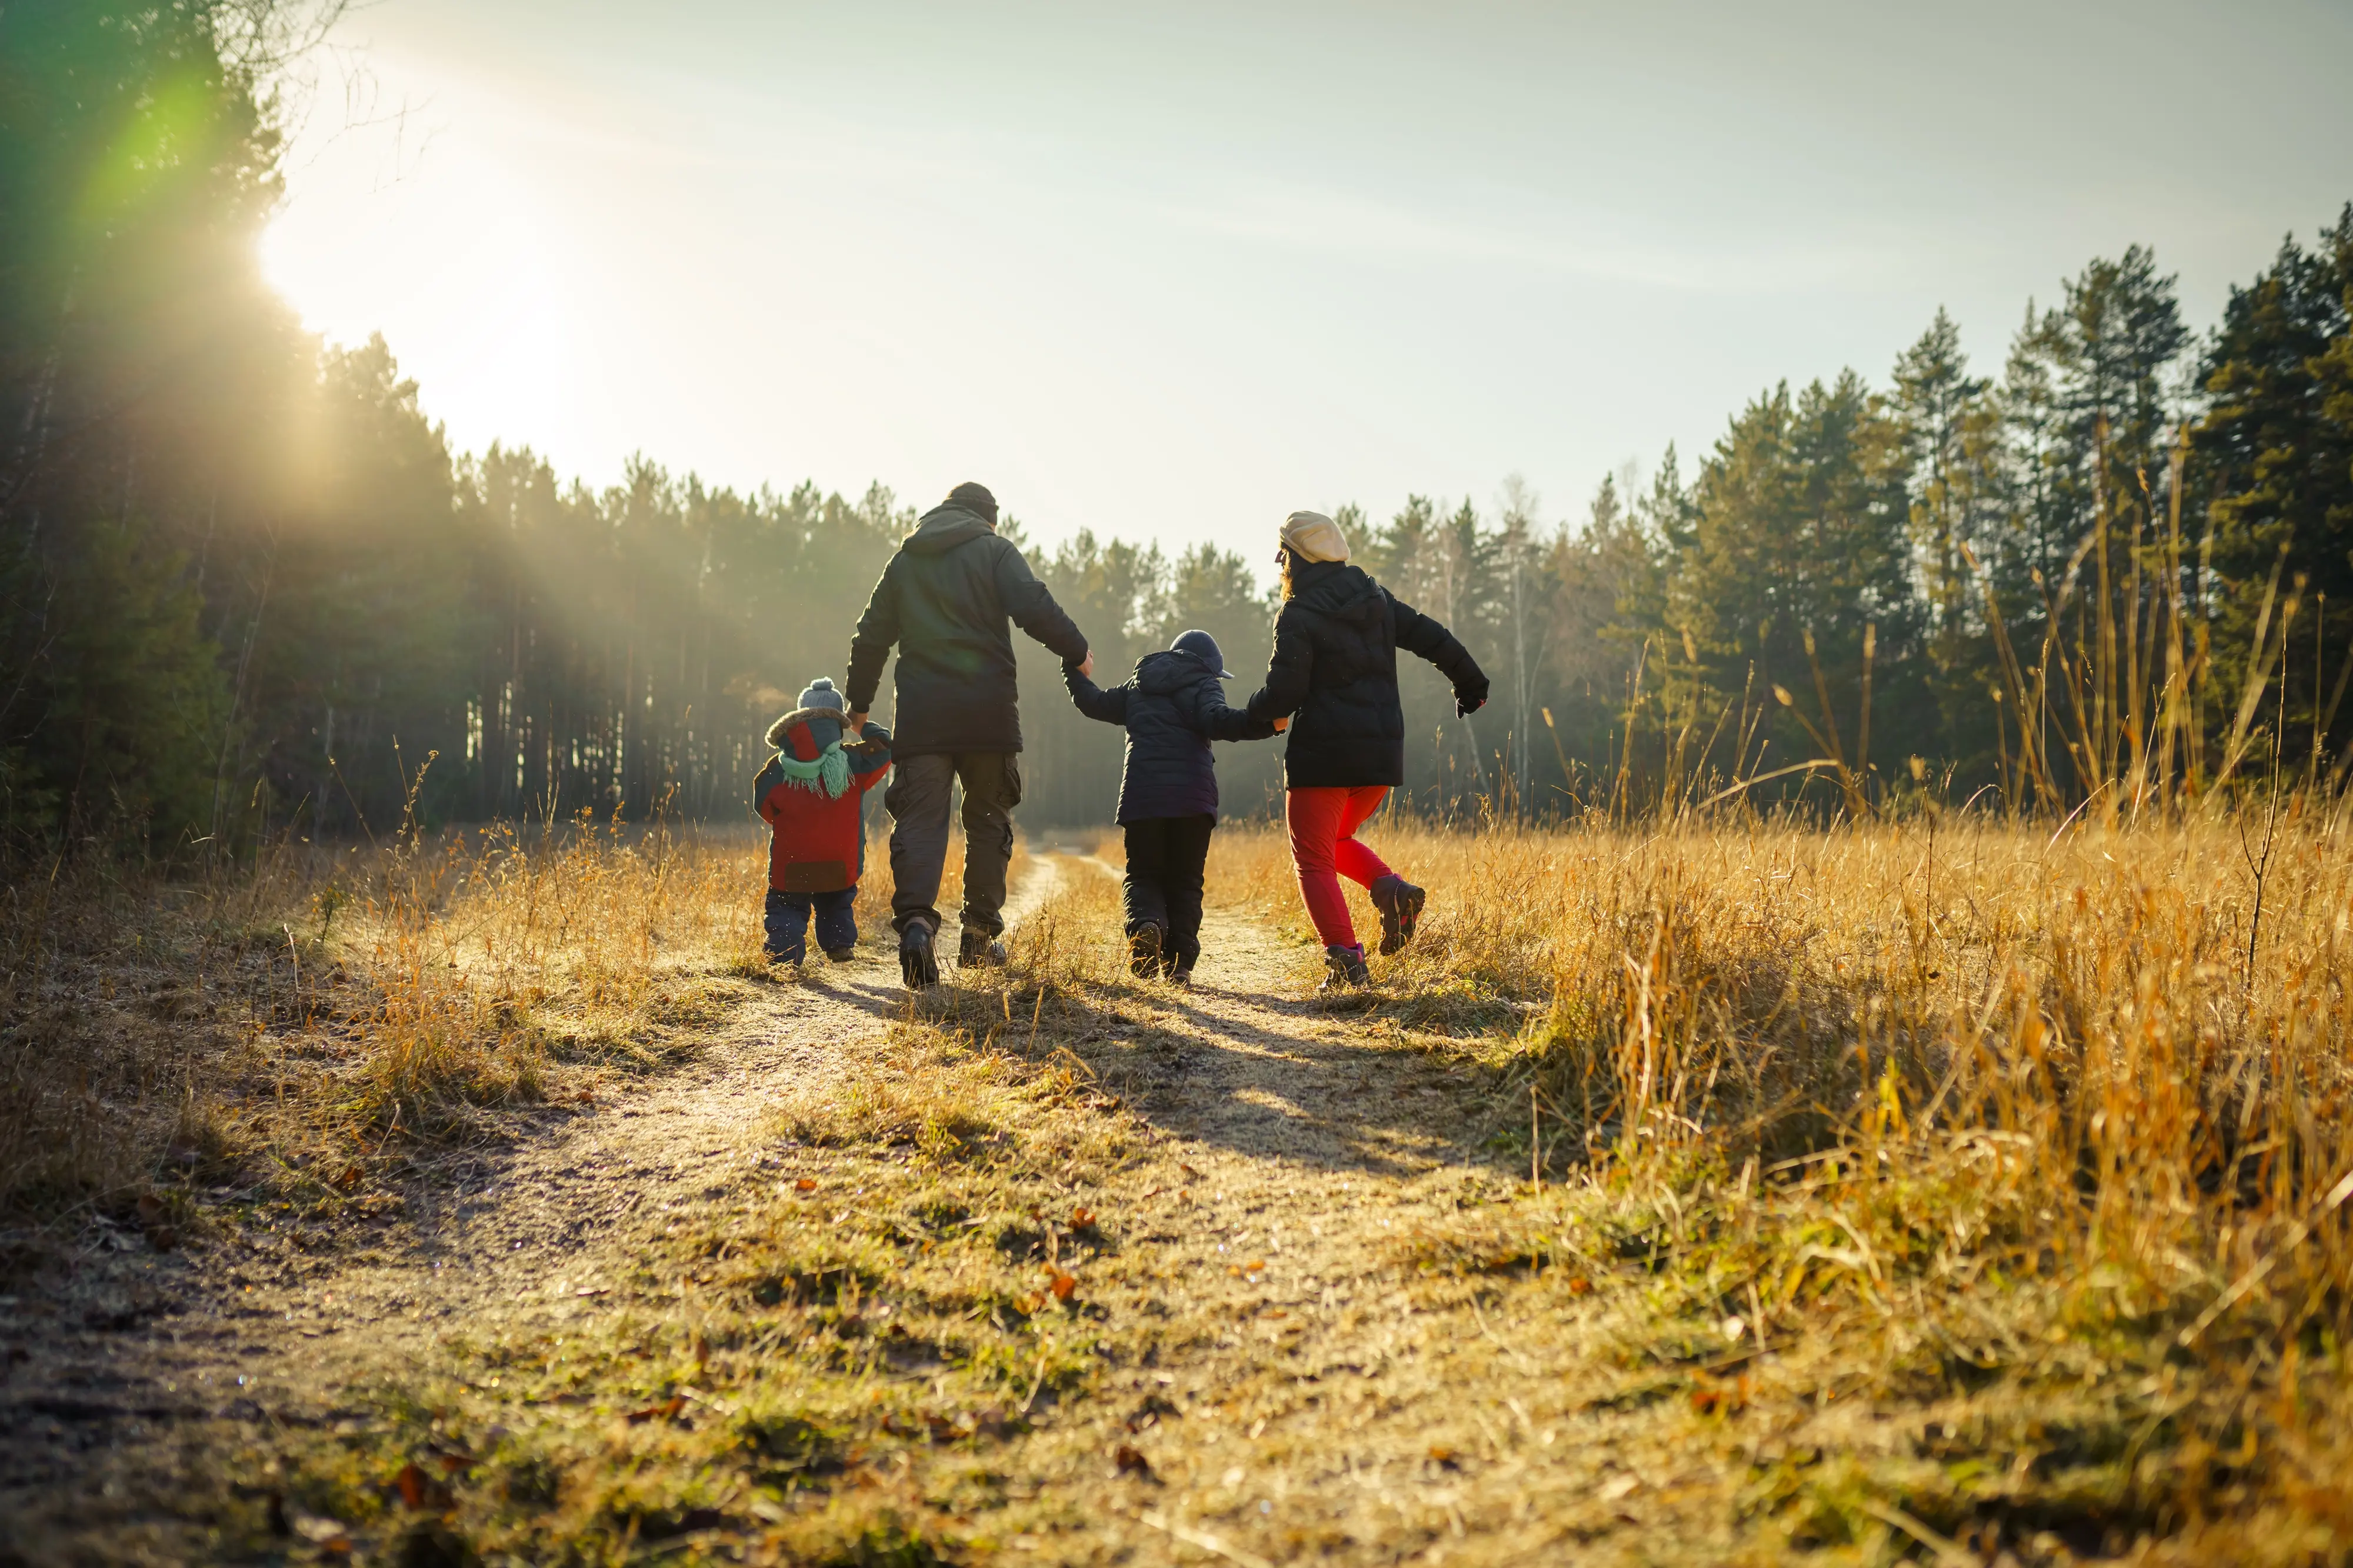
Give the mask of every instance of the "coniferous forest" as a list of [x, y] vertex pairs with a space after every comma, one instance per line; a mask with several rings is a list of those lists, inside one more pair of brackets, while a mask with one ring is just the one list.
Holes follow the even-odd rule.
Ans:
[[[385, 342], [343, 349], [308, 336], [259, 275], [255, 242], [280, 196], [271, 71], [301, 42], [276, 9], [209, 0], [0, 6], [0, 826], [18, 851], [100, 842], [164, 858], [233, 852], [289, 826], [343, 837], [384, 829], [414, 803], [430, 821], [666, 811], [714, 820], [739, 816], [765, 724], [809, 676], [839, 672], [864, 593], [927, 496], [713, 489], [645, 456], [601, 491], [559, 474], [526, 447], [456, 452]], [[1664, 451], [1647, 474], [1610, 476], [1566, 520], [1509, 483], [1494, 500], [1416, 496], [1369, 515], [1340, 497], [1267, 497], [1267, 528], [1296, 504], [1335, 510], [1379, 577], [1459, 631], [1495, 679], [1490, 707], [1461, 721], [1430, 671], [1409, 676], [1410, 796], [1425, 810], [1554, 812], [1701, 798], [1731, 782], [1860, 813], [1915, 789], [2063, 815], [2122, 780], [2142, 795], [2194, 793], [2275, 770], [2333, 778], [2353, 713], [2353, 204], [2250, 266], [2211, 329], [2185, 318], [2162, 258], [2138, 247], [2092, 260], [2025, 309], [2000, 364], [1970, 363], [1942, 310], [1883, 373], [1760, 389], [1706, 452]], [[1191, 625], [1217, 635], [1245, 693], [1262, 666], [1271, 604], [1250, 563], [1206, 545], [1178, 554], [1086, 533], [1030, 555], [1112, 670]], [[1109, 815], [1121, 737], [1072, 713], [1044, 651], [1028, 647], [1029, 821], [1084, 823]], [[1274, 748], [1234, 749], [1224, 763], [1229, 809], [1255, 810], [1278, 781]]]

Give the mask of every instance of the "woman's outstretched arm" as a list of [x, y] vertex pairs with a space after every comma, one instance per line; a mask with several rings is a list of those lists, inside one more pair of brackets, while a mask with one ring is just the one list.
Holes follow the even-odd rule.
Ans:
[[1467, 716], [1486, 703], [1490, 688], [1489, 680], [1463, 645], [1441, 624], [1390, 595], [1397, 645], [1433, 664], [1452, 686], [1460, 715]]
[[1306, 700], [1314, 664], [1314, 643], [1295, 620], [1288, 604], [1276, 618], [1274, 643], [1264, 684], [1250, 699], [1245, 710], [1252, 720], [1270, 721], [1294, 714]]

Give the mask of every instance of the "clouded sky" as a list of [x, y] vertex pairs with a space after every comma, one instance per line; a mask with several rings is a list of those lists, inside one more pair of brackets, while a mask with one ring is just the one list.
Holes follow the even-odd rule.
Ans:
[[1524, 474], [1549, 517], [1577, 516], [1603, 473], [1677, 442], [1693, 456], [1760, 389], [1856, 367], [1876, 381], [1943, 303], [1983, 372], [1995, 373], [2031, 295], [2048, 303], [2091, 257], [2149, 243], [2200, 329], [2291, 230], [2306, 238], [2353, 195], [2353, 4], [1857, 5], [808, 5], [779, 0], [376, 0], [338, 27], [288, 165], [289, 203], [266, 243], [269, 269], [313, 327], [347, 342], [382, 330], [459, 447], [528, 443], [568, 474], [610, 483], [631, 451], [735, 487], [885, 483], [919, 504], [973, 477], [1047, 541], [1077, 530], [1242, 548], [1255, 563], [1285, 510], [1355, 500], [1385, 514], [1415, 490], [1490, 505], [1505, 475]]

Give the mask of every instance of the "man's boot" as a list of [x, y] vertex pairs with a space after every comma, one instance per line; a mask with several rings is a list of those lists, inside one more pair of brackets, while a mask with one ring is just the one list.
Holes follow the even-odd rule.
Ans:
[[1377, 950], [1384, 955], [1396, 953], [1412, 938], [1427, 897], [1424, 890], [1392, 874], [1375, 880], [1369, 890], [1370, 897], [1382, 920], [1382, 933]]
[[1161, 926], [1155, 921], [1146, 921], [1138, 922], [1129, 932], [1131, 973], [1139, 979], [1151, 979], [1159, 972], [1162, 963], [1165, 934]]
[[1008, 962], [1008, 952], [1006, 946], [988, 933], [965, 926], [961, 930], [958, 962], [961, 968], [984, 968], [1003, 967]]
[[1318, 988], [1320, 993], [1333, 993], [1346, 990], [1359, 990], [1371, 986], [1371, 977], [1364, 957], [1361, 944], [1345, 946], [1335, 945], [1326, 946], [1327, 976]]
[[939, 972], [934, 951], [934, 933], [929, 925], [921, 919], [911, 920], [901, 934], [900, 953], [903, 983], [909, 990], [922, 990], [939, 984]]

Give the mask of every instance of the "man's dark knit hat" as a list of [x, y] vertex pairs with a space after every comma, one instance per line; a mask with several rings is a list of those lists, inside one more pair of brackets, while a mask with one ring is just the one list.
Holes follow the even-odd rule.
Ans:
[[997, 520], [997, 502], [988, 489], [976, 482], [965, 482], [955, 487], [946, 499], [948, 503], [957, 505], [980, 516], [993, 527]]
[[1219, 646], [1212, 636], [1205, 630], [1193, 629], [1184, 632], [1176, 638], [1171, 646], [1173, 650], [1187, 654], [1204, 663], [1222, 679], [1232, 678], [1230, 672], [1226, 669]]

